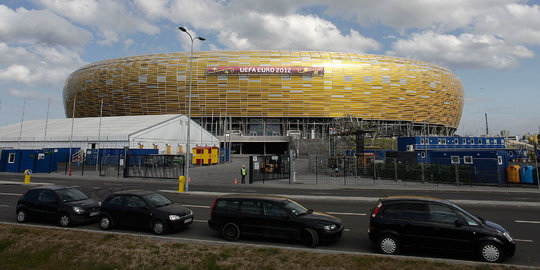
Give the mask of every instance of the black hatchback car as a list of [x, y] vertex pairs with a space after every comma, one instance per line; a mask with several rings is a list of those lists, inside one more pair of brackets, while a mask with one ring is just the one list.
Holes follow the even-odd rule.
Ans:
[[285, 197], [278, 196], [256, 195], [227, 195], [216, 199], [212, 207], [210, 220], [208, 222], [210, 228], [221, 233], [222, 237], [227, 240], [234, 241], [238, 239], [242, 235], [252, 235], [267, 236], [279, 238], [300, 240], [305, 245], [309, 247], [317, 246], [319, 242], [336, 240], [340, 238], [344, 228], [340, 219], [325, 213], [309, 210], [297, 203]]
[[144, 228], [151, 229], [153, 233], [160, 235], [170, 230], [181, 228], [191, 224], [194, 217], [193, 212], [189, 209], [173, 202], [162, 195], [152, 191], [134, 190], [123, 191], [110, 194], [102, 203], [101, 214], [99, 223], [101, 228], [105, 230], [109, 229], [113, 226], [120, 226]]
[[18, 200], [16, 209], [17, 221], [21, 223], [25, 222], [30, 219], [41, 220], [57, 221], [59, 225], [65, 227], [75, 223], [83, 223], [96, 220], [99, 216], [99, 211], [100, 207], [98, 202], [89, 198], [85, 193], [75, 187], [59, 186], [47, 186], [43, 187], [38, 187], [30, 189]]
[[515, 252], [515, 241], [503, 227], [497, 224], [472, 215], [450, 201], [435, 198], [417, 197], [387, 197], [379, 200], [371, 213], [368, 231], [370, 240], [375, 242], [379, 251], [386, 254], [397, 254], [401, 246], [409, 246], [433, 249], [439, 249], [459, 251], [476, 252], [483, 261], [492, 262], [499, 262], [505, 257], [512, 257]]

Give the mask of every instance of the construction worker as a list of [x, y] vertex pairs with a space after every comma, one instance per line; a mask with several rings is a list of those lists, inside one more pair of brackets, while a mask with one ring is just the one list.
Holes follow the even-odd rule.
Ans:
[[241, 172], [241, 183], [244, 184], [245, 184], [245, 179], [247, 172], [246, 167], [245, 169], [245, 165], [242, 165]]

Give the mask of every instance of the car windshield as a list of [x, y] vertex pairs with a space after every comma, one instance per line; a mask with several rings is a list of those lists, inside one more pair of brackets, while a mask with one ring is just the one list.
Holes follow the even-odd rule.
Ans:
[[145, 200], [153, 207], [159, 207], [171, 204], [173, 203], [168, 199], [162, 195], [158, 193], [154, 193], [156, 194], [151, 194], [144, 196]]
[[294, 215], [297, 216], [302, 215], [308, 213], [308, 211], [306, 208], [292, 200], [287, 200], [284, 205], [285, 208]]
[[57, 195], [58, 195], [63, 202], [70, 202], [84, 200], [88, 199], [88, 196], [84, 193], [78, 189], [74, 188], [68, 188], [64, 189], [56, 190]]

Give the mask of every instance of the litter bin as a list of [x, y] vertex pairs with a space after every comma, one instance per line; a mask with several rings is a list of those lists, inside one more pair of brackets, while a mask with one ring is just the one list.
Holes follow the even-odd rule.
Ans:
[[511, 165], [507, 167], [507, 182], [510, 183], [520, 183], [520, 166], [518, 165]]
[[524, 166], [520, 168], [520, 182], [523, 183], [532, 184], [533, 182], [533, 167], [531, 166]]

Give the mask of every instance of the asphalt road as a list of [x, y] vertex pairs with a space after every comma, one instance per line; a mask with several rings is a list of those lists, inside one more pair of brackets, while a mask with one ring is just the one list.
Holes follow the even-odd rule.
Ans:
[[[426, 195], [439, 197], [456, 201], [469, 212], [495, 222], [508, 229], [517, 242], [516, 255], [505, 262], [509, 264], [540, 267], [540, 256], [536, 256], [540, 248], [540, 217], [540, 197], [538, 193], [530, 192], [475, 192], [443, 190], [445, 191], [374, 189], [367, 190], [357, 189], [292, 188], [288, 186], [282, 187], [277, 186], [267, 187], [259, 185], [203, 186], [192, 185], [189, 193], [177, 193], [178, 184], [173, 181], [151, 181], [89, 180], [58, 178], [51, 176], [33, 180], [37, 182], [78, 186], [92, 198], [102, 200], [111, 192], [129, 189], [145, 189], [158, 190], [173, 201], [184, 205], [193, 210], [195, 214], [195, 221], [189, 228], [167, 235], [173, 237], [224, 242], [219, 234], [209, 229], [207, 223], [210, 213], [210, 208], [215, 198], [220, 193], [238, 193], [243, 192], [252, 193], [283, 194], [291, 197], [308, 208], [331, 213], [342, 219], [346, 229], [341, 239], [335, 243], [322, 245], [316, 248], [326, 250], [374, 253], [374, 249], [367, 235], [368, 213], [375, 203], [377, 197], [384, 195]], [[3, 183], [0, 187], [0, 221], [16, 223], [15, 208], [17, 200], [31, 185], [9, 184]], [[470, 260], [477, 260], [473, 255], [437, 253], [421, 249], [404, 251], [404, 255]], [[238, 242], [253, 243], [268, 245], [304, 248], [300, 243], [254, 238], [248, 239], [242, 238]], [[127, 232], [145, 235], [151, 235], [150, 231], [135, 230], [120, 228], [112, 231]], [[93, 230], [100, 230], [96, 223], [75, 227]], [[38, 223], [33, 224], [56, 226], [56, 224]], [[2, 180], [14, 180], [3, 176]], [[530, 206], [523, 206], [527, 201]]]

